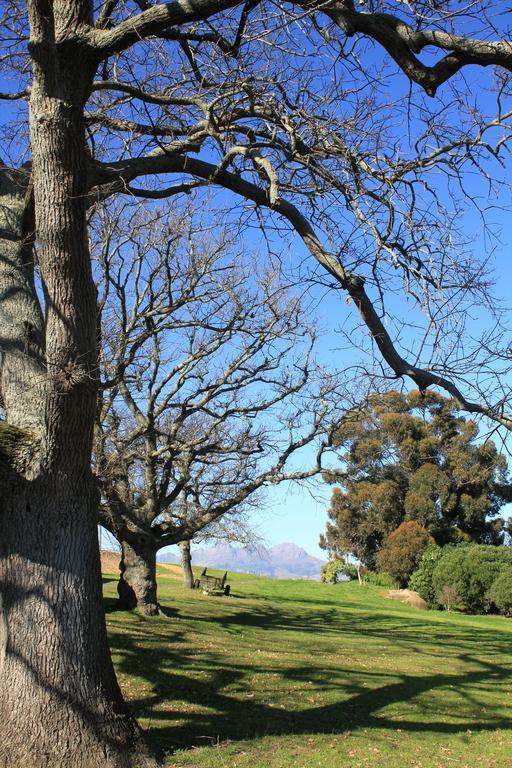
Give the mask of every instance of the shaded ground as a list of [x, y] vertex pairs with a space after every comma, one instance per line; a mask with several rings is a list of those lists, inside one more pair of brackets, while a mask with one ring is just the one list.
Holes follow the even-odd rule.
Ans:
[[[160, 599], [166, 610], [163, 616], [148, 622], [135, 614], [115, 613], [108, 615], [115, 660], [123, 686], [139, 717], [168, 753], [170, 766], [263, 768], [396, 766], [402, 768], [503, 767], [512, 765], [511, 711], [512, 621], [499, 617], [471, 617], [433, 612], [427, 614], [380, 597], [378, 591], [353, 584], [325, 585], [300, 582], [279, 582], [235, 574], [231, 579], [235, 597], [218, 599], [182, 589], [175, 575], [160, 568]], [[116, 584], [105, 585], [107, 596]]]

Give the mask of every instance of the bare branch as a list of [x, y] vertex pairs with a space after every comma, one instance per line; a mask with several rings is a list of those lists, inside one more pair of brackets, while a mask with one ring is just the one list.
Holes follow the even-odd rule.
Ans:
[[235, 7], [240, 4], [241, 0], [186, 0], [175, 0], [175, 2], [153, 5], [138, 15], [120, 23], [115, 27], [107, 31], [99, 30], [90, 33], [89, 38], [96, 56], [99, 60], [125, 50], [135, 43], [150, 36], [157, 35], [182, 24], [206, 19], [225, 10]]

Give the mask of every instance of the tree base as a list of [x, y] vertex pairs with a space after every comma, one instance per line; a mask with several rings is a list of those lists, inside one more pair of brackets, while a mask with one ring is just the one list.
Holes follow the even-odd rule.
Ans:
[[0, 479], [0, 668], [0, 768], [158, 768], [162, 764], [145, 743], [144, 735], [124, 702], [116, 680], [107, 641], [100, 575], [95, 487], [85, 483], [64, 494], [42, 481], [28, 482], [13, 478], [10, 488]]
[[148, 617], [156, 616], [160, 614], [160, 604], [152, 604], [138, 603], [135, 601], [126, 601], [120, 598], [115, 604], [115, 610], [129, 611], [135, 609], [143, 616]]
[[[4, 744], [0, 749], [0, 768], [21, 768], [25, 766], [34, 768], [164, 768], [164, 762], [150, 752], [142, 738], [130, 746], [116, 746], [114, 739], [108, 744], [104, 741], [87, 738], [83, 740], [79, 738], [77, 734], [68, 733], [60, 741], [58, 733], [52, 734], [48, 732], [48, 737], [55, 736], [55, 741], [47, 746], [47, 750], [42, 750], [39, 741], [35, 749], [31, 748], [29, 738], [24, 744], [12, 743]], [[67, 749], [60, 748], [67, 741]]]

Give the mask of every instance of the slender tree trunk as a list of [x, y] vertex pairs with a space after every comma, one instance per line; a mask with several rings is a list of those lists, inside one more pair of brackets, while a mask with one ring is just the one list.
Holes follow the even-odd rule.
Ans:
[[184, 584], [188, 589], [193, 589], [194, 585], [194, 577], [192, 567], [191, 544], [190, 539], [179, 543]]
[[[20, 398], [4, 397], [8, 425], [1, 430], [21, 438], [12, 440], [8, 451], [0, 445], [0, 751], [0, 768], [139, 768], [155, 764], [143, 742], [139, 728], [127, 710], [117, 684], [107, 644], [102, 600], [96, 523], [98, 495], [90, 471], [93, 427], [97, 393], [96, 300], [86, 228], [87, 155], [84, 137], [83, 106], [92, 69], [82, 46], [73, 43], [73, 30], [92, 18], [92, 3], [80, 0], [55, 3], [33, 0], [28, 5], [31, 26], [30, 49], [34, 72], [30, 101], [30, 116], [35, 215], [40, 271], [45, 294], [45, 352], [44, 387], [35, 389], [28, 404], [24, 398], [22, 364], [14, 366]], [[5, 311], [10, 297], [8, 281], [0, 285], [1, 321], [7, 326], [17, 321]], [[2, 357], [2, 386], [8, 393], [13, 374], [4, 368], [7, 358]], [[28, 424], [22, 410], [29, 407], [40, 416]], [[33, 331], [28, 328], [25, 354], [32, 354]], [[29, 376], [40, 371], [35, 354], [29, 363]], [[16, 352], [19, 334], [14, 332], [10, 349]], [[34, 313], [35, 343], [37, 348], [37, 312]], [[30, 293], [30, 280], [25, 280], [23, 291]], [[37, 295], [32, 291], [31, 302], [37, 305]]]
[[118, 586], [118, 592], [119, 596], [118, 607], [125, 610], [137, 608], [143, 616], [153, 616], [159, 614], [159, 607], [157, 599], [156, 560], [156, 547], [151, 544], [133, 541], [129, 543], [125, 540], [121, 540], [122, 553], [120, 565], [121, 574]]

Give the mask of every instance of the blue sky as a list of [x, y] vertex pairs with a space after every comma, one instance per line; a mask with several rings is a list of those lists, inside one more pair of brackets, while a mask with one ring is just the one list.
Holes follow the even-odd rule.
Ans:
[[[302, 546], [312, 554], [319, 555], [318, 538], [325, 525], [327, 507], [331, 491], [331, 487], [315, 488], [315, 498], [304, 488], [287, 485], [271, 489], [267, 491], [265, 508], [255, 515], [255, 526], [262, 530], [265, 540], [271, 544], [283, 541], [292, 541]], [[334, 331], [353, 310], [340, 301], [339, 294], [326, 296], [318, 307], [318, 320], [325, 331], [320, 343], [320, 355], [324, 362], [338, 368], [349, 365], [357, 359], [356, 352], [346, 352], [346, 341]], [[503, 197], [499, 202], [501, 210], [496, 207], [489, 214], [489, 218], [500, 231], [501, 244], [497, 246], [492, 258], [492, 262], [495, 270], [498, 294], [507, 304], [512, 283], [512, 260], [509, 254], [512, 243], [512, 209], [509, 189], [503, 186]], [[466, 70], [465, 76], [480, 104], [490, 113], [494, 110], [494, 97], [486, 90], [493, 78], [491, 70], [484, 71], [471, 68]], [[479, 223], [469, 204], [464, 226], [468, 236], [474, 237], [473, 248], [477, 251], [485, 252], [490, 244], [478, 230]], [[485, 186], [480, 179], [468, 178], [467, 189], [470, 196], [478, 196], [486, 205]], [[476, 306], [473, 331], [484, 330], [485, 320]], [[18, 106], [4, 103], [0, 105], [1, 116], [4, 121], [9, 111], [16, 111]], [[391, 88], [408, 88], [408, 82], [401, 76], [399, 87], [389, 79]], [[509, 161], [507, 172], [512, 171], [512, 166]], [[435, 99], [429, 103], [435, 106]], [[405, 307], [396, 307], [401, 311]], [[492, 201], [493, 206], [499, 201]]]
[[[270, 487], [264, 496], [261, 510], [253, 514], [254, 528], [261, 533], [265, 543], [271, 545], [285, 541], [297, 544], [313, 555], [325, 559], [326, 554], [318, 546], [319, 535], [324, 531], [332, 487], [320, 481], [309, 489], [292, 483], [285, 483], [278, 487]], [[320, 345], [321, 360], [327, 365], [331, 363], [334, 368], [352, 363], [358, 359], [357, 351], [346, 350], [346, 341], [336, 333], [336, 326], [353, 311], [335, 295], [326, 295], [318, 308], [319, 322], [325, 330]], [[495, 271], [497, 291], [505, 300], [512, 284], [512, 260], [509, 255], [512, 242], [512, 211], [500, 213], [499, 222], [502, 233], [502, 246], [494, 253], [493, 264]], [[475, 324], [475, 330], [485, 328], [481, 318]], [[512, 505], [507, 505], [504, 515], [512, 515]], [[481, 239], [475, 242], [475, 248], [485, 246]], [[482, 421], [481, 430], [484, 434], [488, 425]], [[512, 442], [510, 437], [507, 441], [509, 450], [512, 450]], [[413, 387], [412, 382], [406, 381], [406, 387]], [[512, 457], [509, 461], [512, 470]]]
[[[309, 490], [290, 483], [268, 489], [264, 498], [265, 504], [253, 517], [255, 528], [261, 532], [266, 543], [272, 544], [288, 541], [298, 544], [313, 555], [325, 558], [325, 553], [318, 546], [319, 535], [324, 531], [332, 487], [320, 482]], [[512, 202], [509, 188], [504, 184], [498, 208], [495, 200], [486, 197], [486, 188], [482, 178], [475, 177], [468, 179], [467, 190], [484, 205], [492, 204], [494, 208], [488, 214], [488, 220], [497, 239], [485, 237], [480, 227], [480, 221], [469, 204], [464, 220], [464, 234], [471, 238], [473, 252], [481, 256], [493, 249], [490, 263], [495, 279], [495, 292], [503, 304], [504, 316], [512, 303], [510, 289], [512, 285], [512, 261], [510, 254], [512, 243]], [[317, 311], [319, 324], [323, 331], [319, 346], [319, 355], [323, 364], [337, 369], [353, 364], [361, 358], [357, 349], [347, 349], [347, 340], [336, 331], [346, 320], [349, 324], [353, 311], [338, 294], [326, 293], [319, 302]], [[475, 335], [489, 327], [489, 318], [478, 306], [474, 306], [471, 313], [474, 319], [470, 327], [471, 333]], [[390, 300], [390, 308], [403, 315], [405, 299], [398, 297]], [[512, 439], [506, 436], [505, 450], [512, 451]], [[488, 425], [484, 420], [481, 424], [482, 436], [488, 431]], [[512, 505], [507, 506], [504, 515], [512, 514]], [[413, 383], [408, 379], [404, 386], [413, 388]], [[506, 175], [512, 167], [509, 161]], [[406, 342], [411, 338], [410, 334], [404, 338]]]

